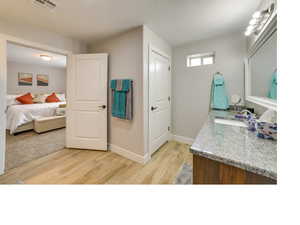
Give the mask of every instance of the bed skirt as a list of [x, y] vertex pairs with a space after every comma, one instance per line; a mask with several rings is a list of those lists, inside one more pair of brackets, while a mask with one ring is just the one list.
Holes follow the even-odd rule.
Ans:
[[32, 120], [31, 122], [24, 124], [18, 127], [13, 133], [14, 134], [15, 134], [26, 131], [33, 130], [34, 128], [34, 123]]

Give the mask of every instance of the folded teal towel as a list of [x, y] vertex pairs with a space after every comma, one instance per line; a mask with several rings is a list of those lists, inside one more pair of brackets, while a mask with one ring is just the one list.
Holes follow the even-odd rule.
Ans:
[[274, 72], [272, 76], [270, 88], [268, 93], [268, 97], [275, 100], [277, 99], [277, 72], [278, 71]]
[[[129, 116], [125, 113], [130, 110], [128, 110], [127, 95], [131, 87], [131, 80], [111, 80], [112, 98], [112, 116], [115, 117], [123, 119], [128, 119]], [[127, 107], [127, 111], [126, 109]]]
[[225, 81], [223, 75], [219, 74], [215, 74], [212, 82], [211, 93], [211, 107], [215, 109], [222, 109], [224, 110], [229, 108], [229, 104], [228, 97], [226, 93], [225, 85]]
[[131, 84], [131, 80], [127, 79], [123, 79], [125, 80], [112, 80], [111, 83], [111, 87], [113, 90], [120, 91], [125, 91], [125, 92], [129, 90]]

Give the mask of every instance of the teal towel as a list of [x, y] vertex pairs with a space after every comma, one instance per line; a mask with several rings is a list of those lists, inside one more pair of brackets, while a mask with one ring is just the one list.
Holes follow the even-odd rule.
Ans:
[[111, 82], [110, 86], [112, 90], [115, 90], [116, 89], [117, 81], [118, 80], [111, 80]]
[[272, 76], [270, 88], [268, 93], [268, 97], [275, 100], [277, 99], [277, 72], [274, 72]]
[[[112, 98], [112, 116], [115, 117], [123, 119], [126, 119], [126, 110], [127, 92], [129, 91], [131, 83], [131, 80], [111, 80]], [[118, 90], [118, 82], [121, 82], [121, 89]]]
[[[123, 80], [111, 80], [111, 89], [118, 91], [125, 91], [125, 92], [129, 91], [130, 86], [131, 82], [131, 80], [127, 79]], [[118, 89], [118, 85], [119, 81], [121, 85], [121, 89]]]
[[214, 109], [220, 109], [225, 110], [229, 108], [229, 104], [228, 97], [226, 93], [225, 82], [223, 75], [219, 74], [215, 74], [212, 82], [211, 93], [211, 107]]

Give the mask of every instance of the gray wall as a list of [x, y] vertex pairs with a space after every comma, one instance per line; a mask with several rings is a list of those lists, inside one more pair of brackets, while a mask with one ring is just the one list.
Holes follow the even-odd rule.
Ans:
[[[54, 92], [61, 93], [65, 93], [66, 87], [66, 68], [59, 68], [43, 66], [39, 65], [19, 63], [15, 62], [8, 62], [7, 67], [7, 94], [21, 94], [26, 92], [37, 93], [49, 93]], [[33, 86], [18, 86], [18, 72], [33, 73]], [[37, 86], [36, 82], [36, 78], [37, 74], [45, 74], [49, 76], [49, 86], [45, 87]]]
[[[171, 56], [172, 52], [171, 46], [148, 28], [145, 26], [141, 26], [134, 29], [111, 38], [107, 40], [92, 44], [88, 48], [89, 53], [99, 53], [104, 52], [109, 54], [109, 80], [117, 78], [131, 78], [134, 82], [134, 117], [133, 121], [126, 121], [111, 117], [109, 117], [109, 143], [134, 153], [145, 158], [147, 153], [148, 114], [146, 110], [148, 106], [148, 53], [150, 44]], [[111, 93], [109, 90], [109, 105], [111, 101]]]
[[[173, 111], [172, 119], [173, 125], [172, 133], [176, 135], [191, 138], [195, 138], [207, 117], [209, 109], [211, 82], [214, 74], [218, 71], [224, 74], [227, 89], [229, 96], [233, 94], [237, 94], [244, 98], [244, 64], [243, 60], [246, 55], [246, 40], [242, 31], [237, 33], [232, 34], [195, 42], [180, 46], [173, 49]], [[214, 65], [210, 65], [197, 67], [187, 68], [186, 63], [186, 56], [191, 54], [211, 52], [211, 51], [215, 51], [216, 55], [216, 61]]]
[[109, 53], [109, 80], [114, 79], [122, 79], [129, 78], [133, 80], [133, 88], [134, 86], [133, 95], [133, 120], [131, 121], [122, 120], [111, 116], [111, 92], [109, 88], [109, 107], [108, 133], [109, 143], [116, 146], [127, 150], [142, 156], [144, 155], [143, 146], [143, 114], [142, 101], [143, 97], [142, 90], [143, 66], [142, 31], [143, 33], [142, 27], [140, 27], [101, 42], [92, 44], [88, 48], [90, 53]]
[[27, 25], [11, 23], [0, 19], [0, 33], [20, 38], [30, 41], [36, 42], [54, 47], [61, 49], [72, 51], [75, 53], [85, 53], [87, 49], [86, 43], [71, 38], [65, 37], [59, 34], [42, 29]]

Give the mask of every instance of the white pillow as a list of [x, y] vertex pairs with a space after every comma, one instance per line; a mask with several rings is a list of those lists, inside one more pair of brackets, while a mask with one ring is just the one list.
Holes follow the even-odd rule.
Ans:
[[60, 101], [65, 102], [66, 102], [65, 94], [56, 94], [56, 95], [59, 99]]
[[18, 97], [23, 95], [7, 95], [6, 98], [7, 107], [13, 105], [15, 105], [22, 104], [15, 99]]
[[48, 96], [49, 95], [43, 94], [36, 94], [33, 99], [33, 102], [36, 103], [45, 103], [45, 101]]

